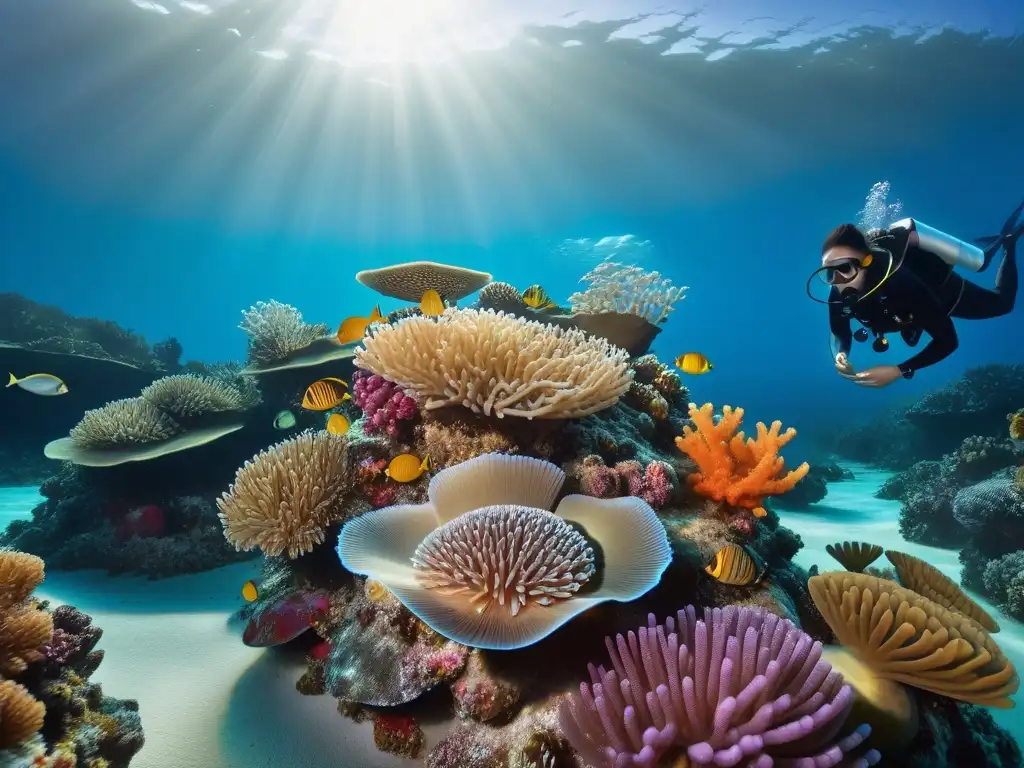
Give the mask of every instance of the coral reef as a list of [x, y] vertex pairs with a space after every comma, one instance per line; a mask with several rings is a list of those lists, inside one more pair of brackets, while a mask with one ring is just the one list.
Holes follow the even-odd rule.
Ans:
[[356, 371], [352, 378], [353, 398], [355, 403], [363, 412], [365, 416], [362, 427], [365, 434], [370, 435], [383, 432], [394, 438], [398, 438], [405, 427], [413, 425], [419, 414], [418, 408], [414, 399], [408, 395], [395, 384], [380, 376], [362, 371]]
[[329, 326], [322, 324], [311, 325], [305, 322], [300, 312], [292, 306], [272, 300], [268, 302], [257, 302], [253, 307], [242, 312], [243, 318], [238, 327], [248, 335], [247, 360], [250, 365], [267, 365], [280, 362], [330, 333]]
[[73, 768], [77, 765], [126, 768], [145, 743], [137, 702], [104, 696], [101, 686], [88, 680], [103, 660], [103, 652], [95, 649], [103, 633], [89, 617], [68, 604], [51, 610], [30, 597], [45, 575], [41, 559], [15, 551], [0, 551], [0, 705], [0, 764], [65, 768]]

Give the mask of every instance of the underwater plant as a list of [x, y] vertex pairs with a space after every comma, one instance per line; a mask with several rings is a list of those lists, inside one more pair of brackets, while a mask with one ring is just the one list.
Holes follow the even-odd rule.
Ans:
[[[551, 513], [566, 474], [554, 464], [529, 457], [492, 454], [478, 457], [441, 472], [431, 479], [426, 504], [394, 506], [370, 511], [346, 523], [338, 537], [338, 557], [348, 570], [378, 580], [421, 620], [442, 635], [472, 647], [509, 650], [533, 644], [590, 607], [609, 600], [630, 601], [657, 585], [672, 556], [665, 531], [652, 508], [639, 498], [601, 499], [576, 495], [565, 496]], [[593, 546], [602, 551], [599, 584], [589, 584], [598, 571]]]

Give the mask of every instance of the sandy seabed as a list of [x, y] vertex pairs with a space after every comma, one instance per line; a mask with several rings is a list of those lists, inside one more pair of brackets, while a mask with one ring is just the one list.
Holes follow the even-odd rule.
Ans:
[[[38, 594], [48, 600], [75, 604], [105, 630], [100, 646], [107, 655], [94, 677], [111, 696], [138, 699], [147, 743], [132, 764], [134, 768], [385, 768], [412, 764], [374, 749], [370, 724], [357, 725], [338, 714], [334, 698], [301, 696], [293, 687], [301, 672], [300, 660], [281, 653], [248, 648], [240, 643], [241, 628], [230, 619], [241, 605], [240, 585], [258, 573], [256, 561], [201, 574], [157, 581], [128, 577], [108, 577], [97, 572], [50, 572]], [[891, 474], [851, 464], [856, 480], [830, 484], [827, 499], [804, 512], [781, 512], [783, 523], [800, 534], [805, 546], [794, 559], [805, 568], [816, 563], [822, 571], [840, 568], [823, 549], [827, 543], [858, 539], [903, 551], [926, 560], [959, 582], [958, 552], [904, 542], [898, 531], [899, 502], [876, 499], [873, 494]], [[0, 490], [0, 526], [26, 516], [41, 499], [35, 488], [4, 488]], [[1024, 670], [1024, 625], [1000, 613], [998, 643], [1020, 670]], [[992, 710], [996, 720], [1024, 745], [1024, 716], [1015, 710]], [[989, 603], [972, 594], [987, 610], [997, 613]]]

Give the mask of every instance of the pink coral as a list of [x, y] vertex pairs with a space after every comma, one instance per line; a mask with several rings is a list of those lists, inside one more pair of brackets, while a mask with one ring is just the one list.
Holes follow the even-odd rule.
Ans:
[[376, 509], [393, 504], [397, 498], [397, 490], [396, 486], [389, 484], [374, 484], [372, 485], [367, 485], [365, 489], [366, 496], [372, 507]]
[[653, 461], [645, 468], [637, 461], [623, 461], [613, 467], [606, 467], [599, 456], [589, 456], [583, 460], [580, 476], [581, 489], [585, 494], [601, 498], [612, 498], [625, 494], [641, 498], [653, 508], [658, 509], [665, 506], [671, 497], [677, 485], [673, 470], [665, 462]]
[[376, 374], [371, 374], [366, 371], [358, 370], [353, 375], [353, 396], [356, 405], [361, 408], [366, 416], [363, 428], [365, 434], [370, 435], [383, 431], [392, 437], [398, 437], [402, 427], [401, 422], [410, 422], [418, 416], [418, 409], [415, 401], [394, 383]]

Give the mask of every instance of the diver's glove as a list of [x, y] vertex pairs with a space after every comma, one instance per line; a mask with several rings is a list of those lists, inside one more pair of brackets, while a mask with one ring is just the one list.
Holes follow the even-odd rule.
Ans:
[[839, 352], [835, 357], [835, 369], [841, 374], [854, 374], [856, 371], [848, 359], [847, 353], [843, 352]]

